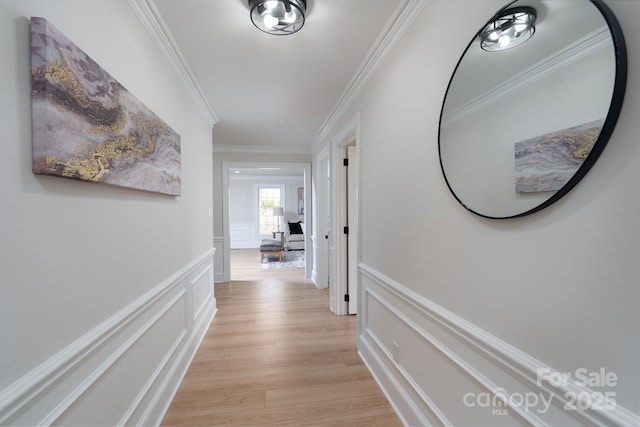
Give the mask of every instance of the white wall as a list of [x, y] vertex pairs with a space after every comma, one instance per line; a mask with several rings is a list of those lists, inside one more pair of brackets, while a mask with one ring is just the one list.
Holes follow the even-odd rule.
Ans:
[[[4, 132], [0, 148], [0, 281], [0, 425], [30, 425], [54, 423], [72, 425], [114, 425], [118, 423], [156, 423], [163, 412], [216, 308], [213, 293], [213, 222], [209, 214], [212, 204], [211, 126], [125, 0], [56, 0], [0, 0], [0, 127]], [[181, 135], [182, 163], [182, 196], [174, 197], [47, 176], [31, 174], [31, 116], [29, 16], [46, 18]]]
[[[578, 186], [556, 204], [537, 214], [514, 220], [488, 220], [470, 214], [450, 195], [441, 173], [438, 156], [438, 123], [443, 97], [455, 65], [477, 28], [505, 4], [497, 0], [430, 0], [402, 40], [327, 136], [326, 144], [359, 111], [362, 128], [361, 236], [362, 242], [360, 352], [408, 425], [516, 425], [545, 422], [551, 425], [585, 425], [596, 421], [607, 425], [637, 425], [640, 376], [640, 311], [637, 307], [640, 296], [640, 203], [635, 186], [640, 180], [640, 152], [637, 115], [640, 110], [640, 59], [634, 54], [640, 46], [640, 2], [607, 2], [622, 23], [629, 51], [629, 78], [624, 106], [614, 134], [600, 159]], [[590, 387], [593, 392], [613, 392], [618, 405], [614, 411], [567, 411], [557, 398], [580, 389], [536, 385], [536, 369], [543, 368], [574, 373], [582, 367], [592, 373], [602, 367], [618, 376], [617, 384], [610, 388]], [[502, 387], [511, 396], [555, 395], [555, 403], [547, 412], [526, 412], [517, 406], [471, 407], [463, 401], [466, 394], [496, 396]], [[454, 17], [456, 31], [450, 31]]]

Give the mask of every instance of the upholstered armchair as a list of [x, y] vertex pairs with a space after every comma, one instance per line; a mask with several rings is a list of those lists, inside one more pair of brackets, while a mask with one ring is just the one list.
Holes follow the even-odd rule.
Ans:
[[305, 250], [305, 224], [301, 221], [296, 222], [288, 222], [286, 226], [285, 235], [285, 249], [290, 250]]

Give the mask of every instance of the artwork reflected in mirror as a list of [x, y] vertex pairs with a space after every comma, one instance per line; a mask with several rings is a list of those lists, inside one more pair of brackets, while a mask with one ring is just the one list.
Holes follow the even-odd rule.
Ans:
[[[519, 0], [509, 4], [485, 23], [478, 22], [479, 31], [462, 55], [449, 84], [442, 108], [439, 133], [440, 160], [446, 182], [455, 198], [467, 209], [478, 215], [491, 218], [507, 218], [527, 215], [550, 205], [566, 194], [584, 176], [603, 150], [615, 126], [622, 103], [626, 82], [626, 52], [622, 32], [611, 10], [600, 1], [580, 0]], [[525, 41], [509, 43], [520, 31], [528, 37]], [[488, 42], [492, 43], [489, 51], [482, 46]]]
[[517, 193], [523, 193], [553, 191], [558, 191], [567, 183], [576, 172], [590, 153], [600, 133], [604, 119], [591, 122], [532, 138], [515, 144], [515, 188]]

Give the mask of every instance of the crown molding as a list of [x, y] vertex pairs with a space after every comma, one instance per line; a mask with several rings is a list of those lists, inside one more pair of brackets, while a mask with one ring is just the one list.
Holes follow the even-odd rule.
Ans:
[[270, 154], [311, 154], [311, 149], [307, 146], [273, 146], [251, 145], [231, 145], [217, 144], [213, 143], [213, 153], [247, 153]]
[[[228, 146], [214, 144], [214, 151], [223, 152], [295, 153], [310, 154], [319, 141], [323, 140], [341, 115], [361, 91], [364, 86], [405, 33], [422, 10], [431, 0], [402, 0], [381, 32], [358, 70], [347, 86], [309, 146], [304, 148], [296, 147]], [[190, 93], [205, 115], [211, 126], [215, 125], [219, 120], [212, 108], [181, 53], [162, 18], [153, 0], [126, 0], [129, 5], [158, 46], [165, 57], [185, 83]]]
[[127, 0], [127, 2], [135, 14], [157, 45], [162, 53], [183, 81], [192, 97], [203, 113], [210, 126], [214, 126], [219, 120], [216, 115], [186, 62], [153, 0]]
[[263, 175], [259, 174], [245, 175], [241, 175], [229, 174], [229, 182], [255, 182], [259, 181], [267, 183], [277, 182], [282, 183], [296, 183], [304, 180], [304, 176], [301, 172], [301, 174], [296, 176], [282, 175]]
[[329, 132], [347, 108], [360, 93], [366, 84], [409, 28], [423, 9], [431, 0], [403, 0], [395, 10], [371, 48], [357, 72], [349, 83], [310, 144], [313, 152], [322, 149], [318, 146], [320, 141], [324, 140]]
[[441, 121], [442, 127], [447, 126], [474, 112], [484, 108], [515, 92], [520, 91], [525, 87], [554, 73], [611, 45], [611, 40], [608, 26], [602, 26], [572, 43], [557, 51], [518, 74], [482, 94], [443, 116]]

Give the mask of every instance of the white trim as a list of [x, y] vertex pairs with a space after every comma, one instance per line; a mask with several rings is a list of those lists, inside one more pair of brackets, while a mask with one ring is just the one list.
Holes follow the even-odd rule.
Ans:
[[348, 107], [360, 93], [365, 85], [374, 74], [403, 36], [420, 13], [431, 0], [402, 0], [392, 14], [358, 70], [347, 86], [328, 116], [310, 145], [313, 152], [319, 151], [322, 147], [318, 147], [318, 142], [323, 140], [345, 112]]
[[[368, 288], [367, 293], [394, 314], [417, 334], [427, 341], [435, 348], [446, 357], [453, 362], [470, 377], [483, 387], [490, 392], [497, 389], [498, 385], [495, 384], [479, 371], [464, 360], [421, 327], [392, 306], [378, 293]], [[401, 366], [397, 366], [399, 370], [405, 378], [412, 386], [416, 392], [438, 416], [444, 425], [451, 425], [442, 412], [434, 404], [425, 392]], [[533, 425], [545, 425], [544, 421], [529, 412], [520, 405], [513, 405], [508, 401], [501, 398], [503, 402], [528, 422]], [[368, 330], [367, 333], [378, 343], [379, 347], [384, 348], [380, 344], [380, 340], [376, 337], [375, 332]], [[389, 360], [393, 360], [392, 356], [385, 350]]]
[[214, 259], [214, 283], [221, 283], [229, 281], [229, 272], [225, 268], [225, 257], [228, 256], [228, 252], [225, 247], [225, 236], [214, 236], [213, 241], [217, 256]]
[[[359, 146], [361, 142], [361, 120], [360, 113], [356, 113], [349, 123], [332, 138], [332, 147], [331, 196], [331, 234], [330, 251], [331, 255], [330, 270], [330, 299], [333, 304], [331, 308], [334, 313], [338, 315], [348, 314], [348, 303], [344, 302], [344, 297], [347, 293], [347, 266], [344, 260], [347, 252], [347, 238], [343, 231], [343, 227], [347, 223], [346, 208], [346, 173], [343, 163], [346, 147], [355, 141], [356, 148], [356, 165], [360, 162], [360, 155]], [[357, 262], [359, 263], [361, 250], [359, 237], [356, 235], [357, 255]], [[359, 199], [361, 181], [360, 176], [361, 171], [358, 171], [357, 193], [356, 197]], [[357, 200], [359, 216], [361, 211], [360, 201]]]
[[[206, 274], [210, 284], [213, 280], [213, 275], [214, 265], [210, 263], [206, 268], [190, 281], [192, 289]], [[193, 306], [193, 315], [192, 320], [196, 320], [201, 314], [205, 308], [208, 302], [213, 296], [213, 289], [211, 288], [208, 295], [206, 299], [204, 299], [198, 307]]]
[[[41, 411], [51, 405], [56, 405], [42, 415], [38, 424], [47, 424], [53, 422], [60, 417], [62, 413], [76, 403], [97, 379], [125, 353], [162, 315], [162, 309], [153, 308], [168, 298], [172, 301], [163, 306], [168, 309], [178, 300], [184, 296], [184, 281], [214, 255], [216, 249], [212, 248], [202, 255], [93, 329], [0, 392], [0, 425], [14, 424], [38, 403], [44, 402], [36, 411]], [[69, 378], [86, 363], [95, 364], [97, 360], [98, 364], [87, 377], [83, 377], [73, 388], [71, 395], [67, 392], [63, 398], [56, 403], [56, 388], [62, 382], [68, 379], [72, 382], [77, 380]], [[99, 353], [107, 344], [117, 342], [117, 337], [126, 341], [105, 358]], [[138, 329], [126, 338], [126, 329], [133, 327], [136, 321], [151, 316], [151, 320], [147, 320], [144, 327]], [[39, 417], [37, 413], [27, 415], [31, 418]], [[182, 335], [179, 340], [184, 340]]]
[[[381, 64], [430, 0], [402, 0], [395, 10], [378, 37], [358, 70], [345, 89], [315, 137], [308, 146], [298, 146], [266, 147], [254, 145], [237, 146], [233, 145], [221, 145], [213, 144], [214, 152], [257, 153], [290, 153], [310, 154], [313, 150], [318, 141], [322, 140]], [[166, 58], [187, 86], [194, 99], [204, 113], [209, 123], [213, 127], [219, 120], [200, 86], [194, 76], [157, 8], [153, 0], [127, 0], [127, 2]]]
[[311, 235], [312, 244], [312, 248], [314, 255], [314, 261], [312, 267], [311, 275], [310, 279], [318, 289], [322, 289], [327, 287], [327, 284], [319, 284], [318, 281], [317, 258], [318, 260], [318, 246], [317, 239], [315, 235]]
[[443, 127], [447, 126], [476, 111], [483, 109], [515, 92], [521, 91], [526, 87], [578, 61], [596, 53], [612, 44], [608, 26], [603, 26], [586, 35], [533, 65], [522, 72], [515, 75], [502, 83], [443, 116], [441, 123]]
[[[118, 362], [141, 337], [150, 330], [152, 326], [176, 304], [180, 301], [184, 302], [184, 297], [187, 292], [183, 289], [176, 295], [160, 310], [155, 313], [149, 321], [148, 321], [130, 337], [96, 369], [77, 387], [60, 402], [38, 425], [51, 425], [57, 422], [59, 418], [99, 380], [114, 364]], [[122, 419], [121, 424], [126, 424], [136, 407], [140, 402], [145, 393], [149, 390], [151, 385], [148, 381], [142, 392], [138, 396], [125, 414]], [[183, 331], [177, 338], [171, 348], [175, 350], [186, 334], [186, 325], [183, 325]], [[164, 357], [165, 364], [171, 354], [171, 352]], [[155, 371], [159, 373], [163, 365], [162, 363]]]
[[278, 175], [251, 175], [237, 174], [233, 174], [229, 177], [230, 182], [240, 182], [244, 181], [255, 182], [258, 178], [266, 185], [271, 182], [283, 183], [295, 183], [303, 180], [303, 175], [298, 176]]
[[[464, 370], [470, 379], [491, 391], [495, 389], [495, 384], [486, 377], [480, 370], [466, 362], [464, 356], [459, 355], [427, 332], [426, 328], [409, 319], [404, 313], [410, 311], [416, 313], [426, 323], [434, 323], [446, 333], [447, 339], [462, 342], [471, 350], [500, 368], [501, 374], [514, 378], [524, 387], [552, 395], [555, 400], [562, 403], [568, 402], [566, 396], [578, 395], [583, 392], [595, 397], [595, 391], [568, 379], [566, 385], [555, 386], [537, 383], [539, 369], [545, 369], [552, 375], [561, 375], [561, 373], [477, 326], [467, 321], [363, 263], [359, 266], [363, 276], [403, 305], [406, 309], [398, 309], [391, 300], [375, 290], [368, 287], [360, 292], [366, 306], [366, 296], [371, 295], [400, 320], [402, 324], [420, 336], [460, 369]], [[617, 404], [615, 409], [603, 411], [588, 409], [578, 409], [572, 414], [586, 424], [621, 425], [625, 426], [640, 425], [640, 416]], [[368, 329], [359, 334], [359, 340], [376, 343], [387, 357], [389, 366], [400, 368], [376, 338], [376, 332]], [[537, 417], [530, 414], [524, 418], [535, 425], [542, 425], [546, 423], [543, 416]], [[397, 383], [412, 379], [410, 374], [405, 371], [401, 376], [395, 379]], [[518, 415], [523, 416], [522, 408], [510, 406]], [[369, 317], [368, 306], [363, 309]]]
[[213, 143], [213, 153], [243, 153], [276, 154], [311, 154], [310, 148], [306, 146], [283, 146], [285, 145], [275, 146], [249, 145], [233, 145], [217, 144]]
[[[381, 350], [389, 361], [392, 357], [385, 351], [383, 346], [375, 335], [370, 335], [376, 345], [375, 347], [366, 339], [359, 338], [358, 343], [359, 354], [371, 372], [377, 383], [381, 385], [383, 392], [398, 415], [405, 425], [414, 425], [427, 426], [432, 425], [421, 411], [411, 395], [394, 374], [379, 354]], [[433, 401], [418, 387], [413, 379], [396, 363], [396, 369], [414, 394], [418, 395], [426, 405], [431, 413], [437, 418], [438, 425], [447, 426], [453, 425]], [[409, 417], [412, 422], [405, 422]], [[406, 414], [406, 410], [410, 410], [410, 414]], [[391, 391], [388, 386], [394, 387]], [[407, 408], [401, 409], [401, 405]]]
[[[432, 425], [424, 416], [390, 370], [370, 343], [366, 340], [358, 339], [358, 353], [361, 358], [375, 380], [379, 385], [383, 393], [401, 421], [404, 426], [430, 426]], [[444, 426], [451, 425], [446, 423], [439, 423]]]
[[231, 274], [230, 269], [231, 269], [230, 260], [231, 255], [230, 222], [229, 212], [230, 206], [229, 193], [230, 189], [229, 182], [229, 174], [234, 165], [223, 161], [222, 166], [222, 214], [223, 238], [224, 240], [223, 245], [224, 249], [223, 256], [223, 269], [224, 273], [222, 282], [229, 282]]
[[[187, 325], [184, 324], [183, 331], [174, 341], [170, 349], [164, 356], [161, 362], [156, 368], [147, 382], [141, 390], [119, 422], [117, 426], [125, 426], [130, 424], [130, 421], [136, 410], [141, 404], [144, 398], [152, 388], [154, 383], [160, 376], [162, 372], [167, 366], [187, 334]], [[177, 303], [181, 300], [185, 305], [186, 290], [183, 290], [160, 310], [136, 335], [136, 337], [129, 340], [130, 344], [126, 349], [122, 349], [121, 356], [134, 344]], [[41, 423], [41, 425], [47, 425], [50, 423]], [[110, 365], [105, 368], [110, 368]]]
[[210, 126], [214, 126], [219, 120], [194, 76], [157, 8], [153, 0], [127, 0], [127, 2], [135, 14], [157, 45], [162, 53], [183, 81], [192, 97], [203, 113]]
[[[331, 213], [330, 191], [328, 181], [330, 182], [329, 169], [331, 164], [330, 149], [330, 145], [325, 145], [323, 149], [316, 154], [313, 164], [313, 176], [312, 200], [315, 207], [313, 224], [311, 226], [311, 231], [313, 243], [314, 257], [312, 279], [317, 288], [323, 289], [328, 287], [329, 274], [330, 242], [329, 218]], [[330, 296], [330, 307], [335, 306]]]
[[177, 356], [165, 375], [158, 387], [157, 392], [153, 395], [136, 424], [141, 426], [152, 425], [160, 425], [181, 384], [184, 377], [203, 340], [210, 325], [217, 312], [216, 301], [212, 292], [210, 302], [205, 309], [201, 312], [199, 317], [192, 327], [192, 330]]

